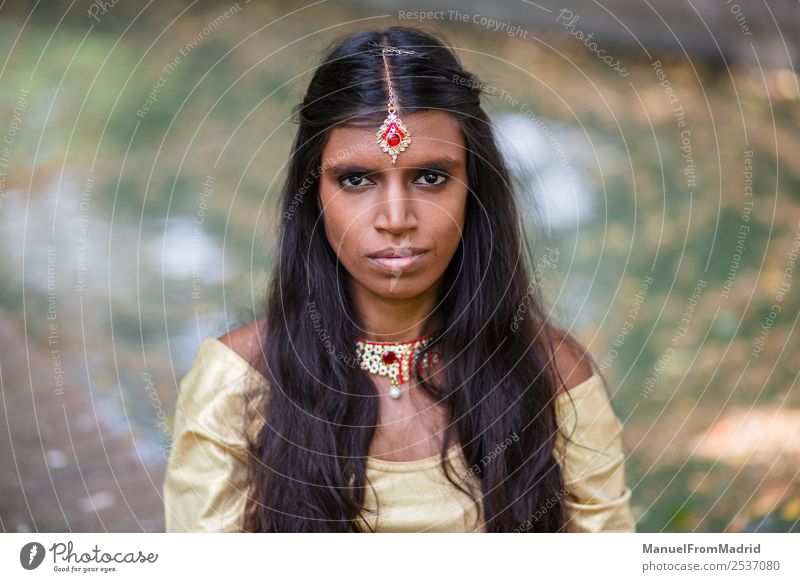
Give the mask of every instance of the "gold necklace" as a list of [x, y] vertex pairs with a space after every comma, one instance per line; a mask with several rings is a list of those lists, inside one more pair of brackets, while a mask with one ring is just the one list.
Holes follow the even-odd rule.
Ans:
[[[411, 379], [411, 372], [418, 363], [418, 352], [430, 343], [439, 333], [438, 331], [417, 339], [406, 342], [377, 342], [358, 337], [356, 344], [356, 356], [362, 369], [366, 370], [373, 374], [390, 377], [391, 383], [389, 394], [393, 399], [398, 399], [401, 394], [400, 385], [405, 383]], [[423, 355], [421, 363], [426, 369], [432, 363], [440, 362], [441, 351], [438, 346]]]

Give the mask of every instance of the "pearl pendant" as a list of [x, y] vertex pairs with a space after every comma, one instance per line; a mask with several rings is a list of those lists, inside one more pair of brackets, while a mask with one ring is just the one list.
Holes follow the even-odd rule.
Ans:
[[395, 386], [392, 386], [389, 391], [389, 395], [394, 399], [398, 399], [400, 397], [401, 393], [400, 388]]

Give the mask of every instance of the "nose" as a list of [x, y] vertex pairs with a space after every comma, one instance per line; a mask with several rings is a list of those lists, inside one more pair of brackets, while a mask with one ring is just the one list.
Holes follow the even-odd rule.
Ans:
[[387, 181], [376, 206], [375, 213], [374, 227], [378, 230], [394, 234], [401, 234], [418, 227], [417, 212], [417, 203], [403, 184], [401, 172], [394, 172], [395, 176], [391, 176]]

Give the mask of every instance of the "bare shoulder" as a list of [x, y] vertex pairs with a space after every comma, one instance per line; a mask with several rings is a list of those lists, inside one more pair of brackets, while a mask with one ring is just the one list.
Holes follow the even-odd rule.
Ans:
[[558, 388], [558, 393], [571, 389], [590, 379], [594, 373], [588, 356], [585, 349], [580, 342], [571, 335], [559, 329], [553, 329], [551, 336], [554, 363], [560, 377]]
[[263, 345], [266, 339], [265, 334], [265, 319], [259, 319], [236, 328], [219, 337], [218, 340], [225, 344], [248, 362], [254, 361], [260, 353]]

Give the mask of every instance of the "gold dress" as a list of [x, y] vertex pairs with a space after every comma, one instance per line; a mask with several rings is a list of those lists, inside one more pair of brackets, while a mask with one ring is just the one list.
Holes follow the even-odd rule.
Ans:
[[[245, 405], [243, 390], [247, 381], [267, 382], [241, 356], [216, 338], [207, 338], [202, 342], [191, 368], [181, 380], [174, 421], [172, 444], [163, 490], [167, 532], [238, 532], [247, 494], [246, 470], [247, 454], [241, 417]], [[588, 532], [635, 532], [635, 525], [630, 506], [631, 491], [625, 484], [621, 422], [613, 412], [600, 376], [596, 374], [570, 390], [557, 396], [556, 409], [562, 431], [570, 435], [573, 442], [558, 438], [554, 454], [562, 468], [565, 485], [563, 502], [576, 530]], [[480, 506], [449, 482], [440, 468], [438, 455], [413, 461], [390, 461], [369, 457], [367, 461], [367, 478], [372, 487], [366, 487], [364, 508], [374, 510], [379, 507], [379, 514], [367, 513], [366, 518], [377, 532], [482, 532]], [[456, 469], [451, 475], [477, 488], [477, 481], [456, 444], [448, 451]]]

